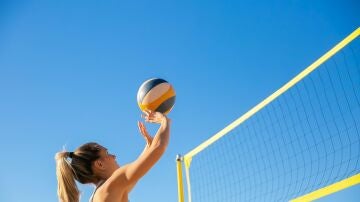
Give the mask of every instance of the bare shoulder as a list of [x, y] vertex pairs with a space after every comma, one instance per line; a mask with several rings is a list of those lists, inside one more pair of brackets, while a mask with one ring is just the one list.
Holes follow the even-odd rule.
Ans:
[[128, 175], [129, 169], [131, 169], [131, 165], [132, 163], [125, 165], [117, 169], [111, 176], [104, 184], [104, 189], [111, 192], [113, 190], [117, 191], [121, 190], [122, 192], [129, 193], [135, 185], [136, 183], [136, 181], [132, 182], [134, 181], [129, 180]]
[[125, 172], [126, 168], [127, 167], [121, 167], [114, 172], [111, 177], [106, 180], [96, 191], [94, 195], [94, 202], [99, 201], [105, 202], [110, 202], [114, 201], [119, 202], [127, 202], [128, 200], [129, 186], [126, 180]]
[[109, 189], [115, 188], [116, 189], [122, 188], [123, 189], [127, 187], [128, 186], [128, 182], [126, 176], [126, 171], [128, 167], [129, 166], [125, 165], [117, 169], [104, 184], [105, 185], [106, 183], [106, 187]]

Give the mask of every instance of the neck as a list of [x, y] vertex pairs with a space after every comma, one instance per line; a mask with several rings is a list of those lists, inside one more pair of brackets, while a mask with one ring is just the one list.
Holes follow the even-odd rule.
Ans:
[[99, 178], [100, 178], [99, 180], [96, 184], [96, 186], [98, 186], [105, 182], [108, 178], [110, 178], [113, 173], [114, 173], [117, 168], [113, 168], [115, 169], [107, 170], [98, 174]]
[[101, 186], [106, 180], [101, 180], [103, 179], [99, 180], [96, 184], [95, 182], [95, 187], [97, 188]]

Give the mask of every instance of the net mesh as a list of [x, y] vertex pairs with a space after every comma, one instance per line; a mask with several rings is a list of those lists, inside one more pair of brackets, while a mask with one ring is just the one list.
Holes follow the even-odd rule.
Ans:
[[193, 157], [190, 168], [192, 201], [196, 202], [269, 201], [287, 201], [359, 173], [360, 167], [360, 40], [357, 38], [344, 48], [295, 85], [230, 132]]

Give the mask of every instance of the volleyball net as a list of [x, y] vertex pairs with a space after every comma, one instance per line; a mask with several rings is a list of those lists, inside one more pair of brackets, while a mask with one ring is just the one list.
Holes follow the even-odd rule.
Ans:
[[[191, 202], [278, 201], [311, 201], [360, 183], [360, 36], [360, 27], [328, 52], [275, 92], [232, 123], [203, 143], [182, 157], [177, 158], [179, 202], [185, 201], [184, 192], [187, 196], [187, 201]], [[185, 175], [181, 174], [184, 167]]]

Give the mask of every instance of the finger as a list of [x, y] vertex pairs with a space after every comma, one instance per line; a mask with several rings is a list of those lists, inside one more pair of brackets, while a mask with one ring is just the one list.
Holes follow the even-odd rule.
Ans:
[[145, 126], [141, 121], [140, 123], [140, 127], [141, 133], [142, 133], [144, 137], [148, 139], [150, 137], [151, 137], [147, 131], [146, 127]]
[[152, 119], [148, 119], [144, 121], [151, 123], [155, 123], [157, 122]]
[[149, 116], [149, 114], [144, 112], [145, 113], [141, 114], [141, 118], [145, 118]]
[[146, 129], [143, 123], [141, 123], [140, 127], [142, 131], [142, 132], [146, 132]]
[[146, 128], [143, 126], [142, 125], [141, 129], [144, 136], [148, 135], [147, 134]]
[[152, 139], [150, 138], [152, 138], [146, 130], [146, 128], [144, 128], [143, 131], [144, 138], [148, 141]]
[[141, 131], [141, 126], [140, 121], [137, 121], [137, 124], [140, 131]]
[[148, 116], [153, 117], [155, 115], [155, 111], [149, 110], [147, 110], [148, 114]]
[[142, 132], [146, 132], [146, 129], [144, 123], [143, 123], [139, 121], [138, 122], [138, 126], [140, 131]]
[[147, 132], [146, 128], [143, 128], [143, 133], [146, 138], [150, 137], [149, 133]]
[[140, 126], [140, 127], [142, 131], [146, 131], [146, 129], [143, 123], [141, 121]]
[[146, 113], [144, 111], [141, 115], [141, 118], [145, 119], [150, 116]]

